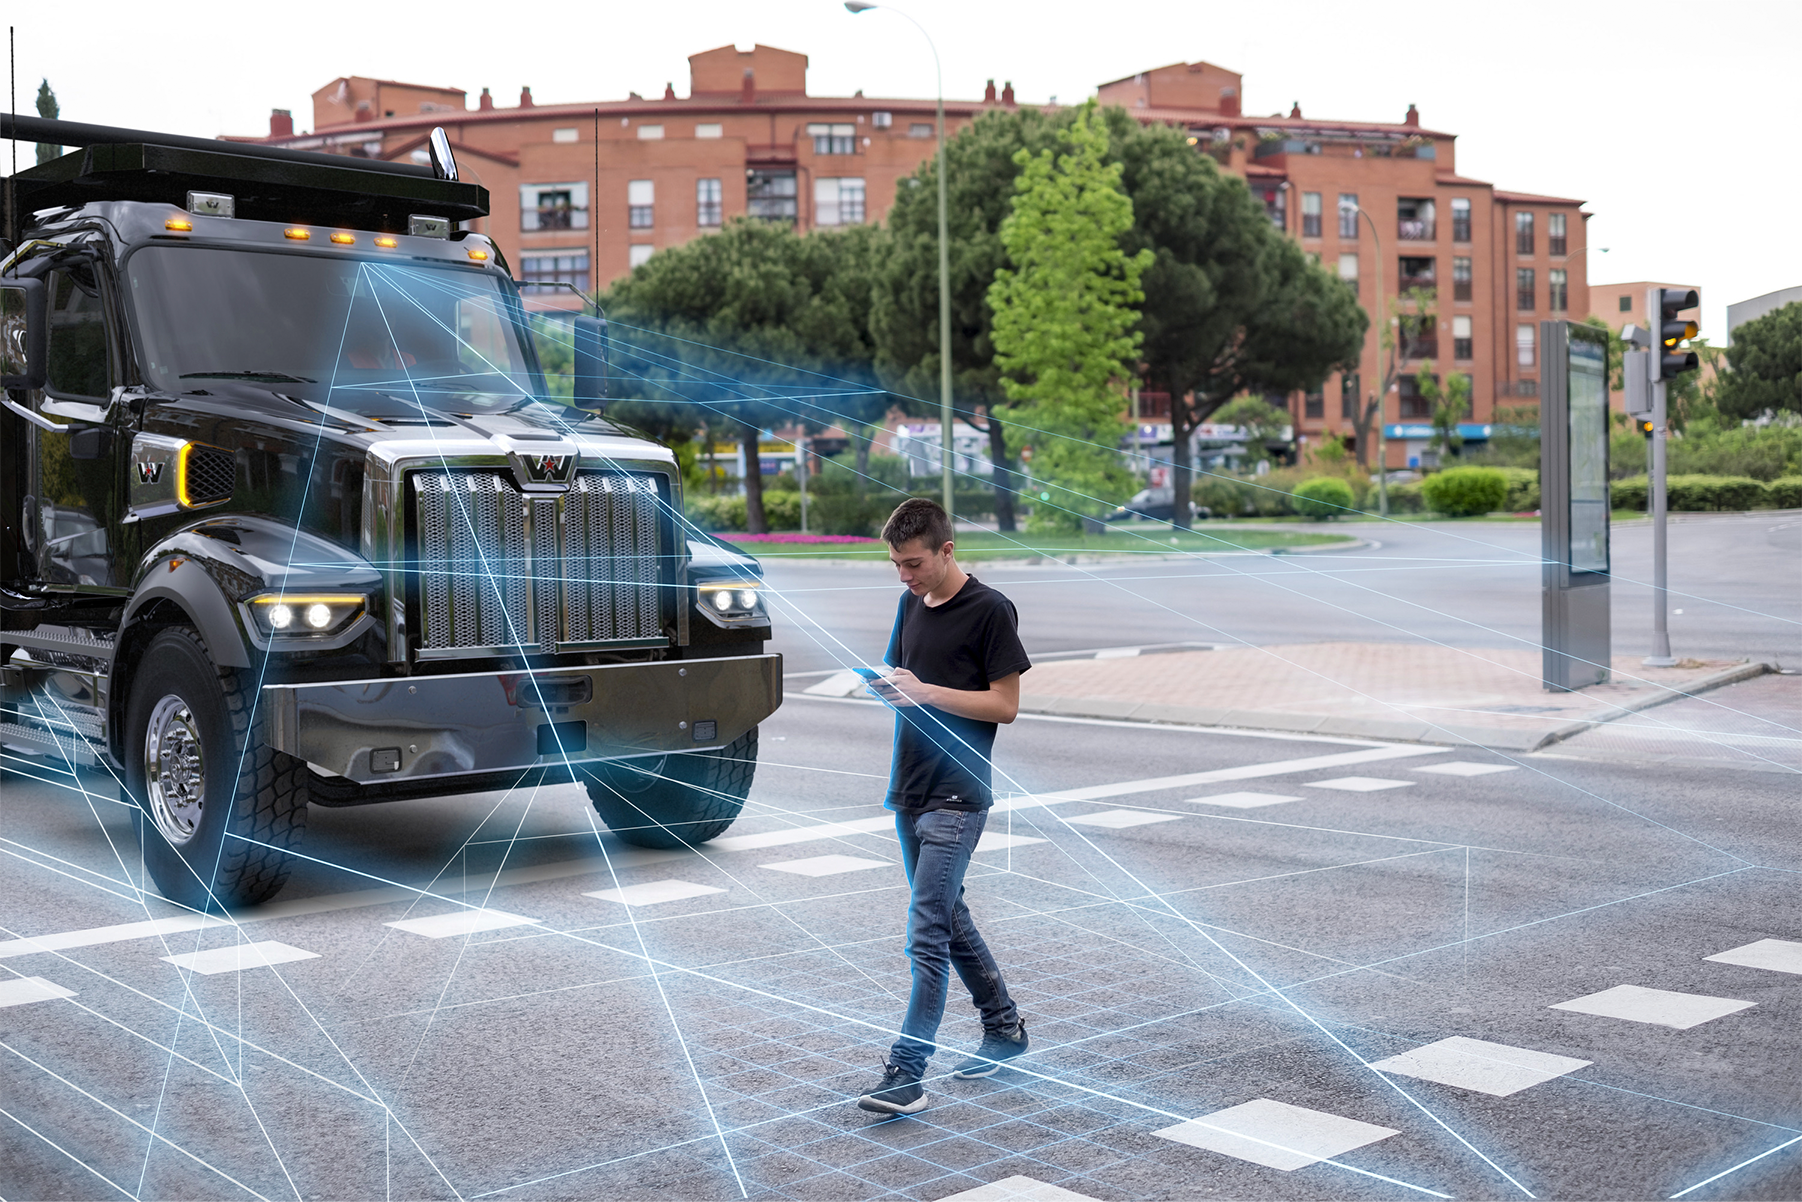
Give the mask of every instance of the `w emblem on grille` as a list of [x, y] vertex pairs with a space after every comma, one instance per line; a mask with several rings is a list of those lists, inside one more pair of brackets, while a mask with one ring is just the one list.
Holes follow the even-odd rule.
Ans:
[[159, 482], [165, 465], [161, 462], [138, 462], [136, 466], [139, 483], [148, 485]]
[[573, 478], [579, 457], [573, 452], [546, 453], [542, 452], [513, 452], [509, 456], [515, 477], [522, 489], [530, 490], [565, 489]]

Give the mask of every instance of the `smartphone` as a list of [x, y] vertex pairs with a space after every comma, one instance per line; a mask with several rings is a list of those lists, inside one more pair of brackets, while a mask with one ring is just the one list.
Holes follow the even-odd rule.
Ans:
[[859, 667], [851, 669], [866, 681], [874, 681], [883, 677], [884, 673], [878, 670], [864, 667]]

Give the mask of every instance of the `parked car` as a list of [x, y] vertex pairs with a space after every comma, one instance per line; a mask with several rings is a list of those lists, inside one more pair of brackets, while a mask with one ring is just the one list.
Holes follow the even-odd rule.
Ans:
[[[1104, 519], [1108, 523], [1140, 518], [1158, 521], [1174, 521], [1174, 487], [1166, 487], [1142, 489], [1125, 504], [1119, 507]], [[1190, 502], [1191, 519], [1198, 520], [1212, 516], [1209, 509]]]

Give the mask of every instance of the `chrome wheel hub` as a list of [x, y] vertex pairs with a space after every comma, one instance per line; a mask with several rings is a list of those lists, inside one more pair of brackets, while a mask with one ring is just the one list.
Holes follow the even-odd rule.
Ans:
[[167, 695], [152, 710], [145, 737], [144, 764], [148, 810], [159, 831], [173, 845], [183, 845], [193, 839], [202, 818], [205, 786], [203, 748], [197, 722], [188, 705], [179, 696]]

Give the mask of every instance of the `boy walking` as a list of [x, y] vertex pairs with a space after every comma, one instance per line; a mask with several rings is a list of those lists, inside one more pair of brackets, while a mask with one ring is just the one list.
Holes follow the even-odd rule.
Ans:
[[908, 1009], [879, 1084], [857, 1100], [862, 1110], [888, 1114], [914, 1114], [928, 1106], [922, 1082], [945, 1006], [950, 967], [967, 987], [981, 1017], [985, 1036], [977, 1053], [957, 1066], [954, 1077], [983, 1078], [1028, 1049], [1027, 1030], [962, 897], [965, 874], [992, 804], [990, 758], [998, 726], [1017, 717], [1021, 673], [1032, 666], [1018, 638], [1016, 609], [1008, 599], [964, 572], [955, 562], [952, 522], [944, 509], [929, 499], [913, 498], [899, 505], [882, 534], [904, 587], [885, 660], [892, 669], [869, 688], [896, 709], [896, 732], [887, 807], [893, 810], [911, 895], [906, 934], [913, 984]]

